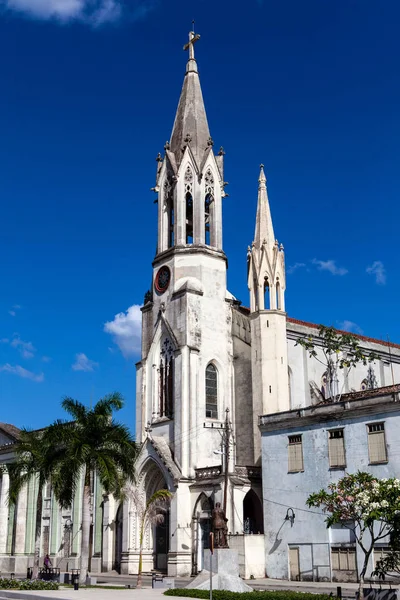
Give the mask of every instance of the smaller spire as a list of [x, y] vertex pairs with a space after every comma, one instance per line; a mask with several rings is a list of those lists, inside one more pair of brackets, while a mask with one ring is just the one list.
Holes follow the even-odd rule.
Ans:
[[264, 165], [260, 164], [260, 172], [258, 182], [258, 197], [256, 222], [254, 242], [256, 247], [260, 248], [265, 244], [270, 251], [274, 247], [275, 239], [266, 185], [266, 177], [264, 171]]
[[266, 177], [264, 171], [264, 165], [262, 164], [260, 164], [260, 173], [258, 181], [259, 183], [259, 189], [264, 188], [262, 189], [266, 188]]

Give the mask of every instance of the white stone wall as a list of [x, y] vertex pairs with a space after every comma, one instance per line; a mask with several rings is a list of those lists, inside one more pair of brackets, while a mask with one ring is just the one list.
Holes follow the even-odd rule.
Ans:
[[[400, 409], [393, 413], [385, 412], [361, 416], [356, 418], [347, 418], [322, 421], [318, 420], [312, 425], [303, 426], [300, 418], [296, 428], [284, 429], [277, 428], [272, 432], [262, 432], [263, 495], [264, 505], [265, 548], [266, 572], [268, 577], [285, 579], [289, 579], [289, 563], [288, 550], [289, 546], [300, 547], [300, 568], [303, 580], [327, 580], [331, 578], [330, 559], [330, 543], [351, 543], [348, 530], [326, 529], [325, 516], [319, 508], [309, 509], [306, 505], [307, 498], [311, 493], [327, 487], [330, 482], [336, 481], [346, 473], [353, 473], [359, 470], [365, 470], [379, 477], [400, 477], [400, 440], [398, 434], [400, 423]], [[384, 420], [388, 455], [388, 464], [370, 465], [368, 458], [367, 424]], [[328, 450], [328, 429], [344, 427], [345, 444], [347, 464], [345, 469], [333, 469], [329, 467]], [[302, 434], [303, 446], [304, 472], [288, 473], [288, 435]], [[295, 514], [293, 525], [285, 518], [288, 508], [292, 508]], [[359, 568], [362, 563], [362, 554], [357, 549], [357, 557]], [[368, 577], [373, 569], [372, 559], [367, 573]]]

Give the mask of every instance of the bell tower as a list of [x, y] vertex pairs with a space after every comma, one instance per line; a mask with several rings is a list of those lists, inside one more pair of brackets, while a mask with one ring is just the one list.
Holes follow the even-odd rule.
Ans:
[[213, 453], [220, 443], [213, 431], [203, 430], [199, 439], [193, 433], [198, 425], [210, 419], [223, 419], [225, 408], [232, 409], [231, 371], [232, 363], [230, 304], [227, 300], [226, 279], [227, 261], [222, 246], [222, 200], [225, 195], [223, 173], [224, 151], [214, 152], [205, 109], [194, 48], [200, 36], [191, 30], [188, 43], [183, 48], [189, 52], [184, 79], [170, 139], [164, 146], [164, 155], [158, 154], [155, 191], [157, 195], [158, 235], [156, 255], [153, 261], [153, 275], [152, 288], [142, 309], [142, 359], [138, 368], [137, 389], [137, 440], [144, 440], [147, 423], [151, 424], [153, 437], [163, 437], [170, 447], [185, 477], [193, 477], [195, 468], [215, 463], [221, 458]]
[[189, 53], [185, 77], [170, 140], [164, 145], [165, 155], [157, 157], [157, 176], [155, 190], [158, 194], [158, 239], [156, 259], [170, 249], [202, 249], [213, 253], [222, 251], [222, 212], [221, 199], [224, 195], [223, 168], [223, 148], [215, 156], [213, 152], [213, 141], [210, 135], [194, 52], [194, 45], [201, 37], [192, 31], [189, 35], [189, 41], [184, 47]]
[[260, 460], [260, 439], [257, 420], [259, 415], [290, 410], [285, 306], [284, 297], [286, 287], [284, 250], [282, 245], [275, 239], [267, 191], [264, 169], [261, 164], [258, 185], [258, 200], [254, 241], [248, 251], [248, 286], [250, 294], [251, 350], [255, 450], [255, 462]]

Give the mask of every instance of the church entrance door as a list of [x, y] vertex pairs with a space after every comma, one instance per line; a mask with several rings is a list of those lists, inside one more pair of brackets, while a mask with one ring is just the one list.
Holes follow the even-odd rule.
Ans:
[[202, 571], [204, 567], [204, 551], [209, 549], [209, 535], [211, 531], [211, 519], [199, 519], [198, 524], [198, 546], [197, 567], [198, 571]]
[[155, 569], [158, 571], [167, 572], [167, 562], [169, 546], [169, 511], [165, 515], [165, 519], [163, 523], [159, 524], [155, 527], [155, 545], [154, 543], [155, 551]]
[[121, 573], [122, 544], [123, 522], [123, 505], [121, 504], [118, 509], [115, 520], [115, 535], [114, 560], [113, 569], [120, 573]]

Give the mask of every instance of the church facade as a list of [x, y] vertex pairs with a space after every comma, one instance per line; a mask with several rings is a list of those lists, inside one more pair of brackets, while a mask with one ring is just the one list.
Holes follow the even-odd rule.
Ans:
[[[261, 486], [261, 439], [258, 417], [313, 406], [331, 395], [326, 369], [295, 342], [300, 337], [314, 335], [318, 344], [318, 326], [289, 318], [285, 311], [286, 282], [284, 248], [275, 238], [264, 171], [261, 165], [258, 181], [258, 198], [254, 239], [247, 256], [250, 308], [244, 308], [227, 289], [227, 262], [222, 243], [223, 233], [222, 204], [225, 193], [223, 148], [215, 153], [206, 115], [193, 45], [198, 37], [192, 31], [189, 42], [189, 58], [170, 140], [165, 146], [164, 156], [159, 155], [155, 190], [158, 204], [158, 243], [153, 265], [153, 286], [142, 309], [142, 359], [137, 365], [136, 437], [143, 444], [138, 467], [138, 481], [141, 497], [148, 500], [157, 488], [165, 487], [174, 493], [167, 523], [162, 532], [150, 527], [147, 533], [145, 569], [164, 568], [171, 576], [195, 574], [202, 568], [202, 556], [208, 542], [211, 512], [216, 502], [225, 503], [231, 545], [246, 557], [241, 566], [242, 576], [265, 576], [265, 561], [259, 555], [264, 552], [264, 530], [262, 505], [266, 506]], [[361, 365], [338, 374], [335, 385], [345, 393], [363, 389], [373, 381], [374, 388], [389, 385], [400, 377], [400, 347], [360, 337], [360, 342], [366, 353], [375, 350], [380, 359], [368, 367]], [[131, 522], [122, 565], [125, 572], [136, 572], [138, 560], [138, 521], [131, 505]]]
[[[318, 326], [290, 318], [285, 311], [286, 278], [284, 249], [275, 236], [263, 166], [258, 175], [258, 194], [254, 239], [247, 253], [249, 308], [245, 308], [227, 289], [227, 258], [223, 249], [224, 150], [215, 151], [207, 119], [193, 47], [199, 36], [190, 32], [186, 72], [171, 135], [163, 156], [157, 157], [157, 176], [154, 190], [157, 195], [158, 218], [154, 225], [158, 232], [157, 251], [152, 264], [152, 290], [146, 294], [142, 315], [142, 347], [137, 369], [136, 394], [136, 438], [141, 447], [136, 473], [137, 491], [120, 505], [103, 495], [100, 488], [93, 489], [92, 571], [118, 570], [123, 573], [137, 574], [139, 560], [141, 508], [157, 490], [166, 488], [174, 494], [164, 524], [148, 525], [144, 536], [143, 571], [159, 570], [171, 576], [185, 576], [201, 572], [211, 524], [211, 513], [217, 501], [226, 509], [230, 547], [237, 549], [241, 557], [241, 576], [264, 577], [266, 570], [271, 578], [287, 572], [268, 569], [269, 528], [264, 535], [264, 522], [268, 521], [268, 487], [261, 488], [270, 460], [277, 466], [280, 455], [262, 458], [259, 416], [294, 414], [332, 396], [324, 366], [310, 356], [296, 340], [307, 335], [317, 336], [318, 346]], [[370, 387], [384, 387], [400, 380], [400, 347], [358, 336], [366, 353], [374, 349], [380, 356], [369, 368], [362, 365], [339, 374], [335, 385], [347, 393]], [[32, 495], [20, 503], [11, 527], [9, 509], [5, 504], [7, 481], [3, 473], [0, 496], [0, 560], [5, 572], [18, 562], [27, 566], [33, 551], [26, 524], [33, 520]], [[79, 498], [75, 500], [76, 514], [66, 514], [50, 503], [44, 515], [51, 556], [58, 558], [68, 549], [76, 567], [79, 556]], [[12, 451], [4, 444], [0, 460], [12, 460]], [[274, 501], [286, 505], [286, 495], [275, 496]], [[287, 470], [286, 458], [279, 467]]]

